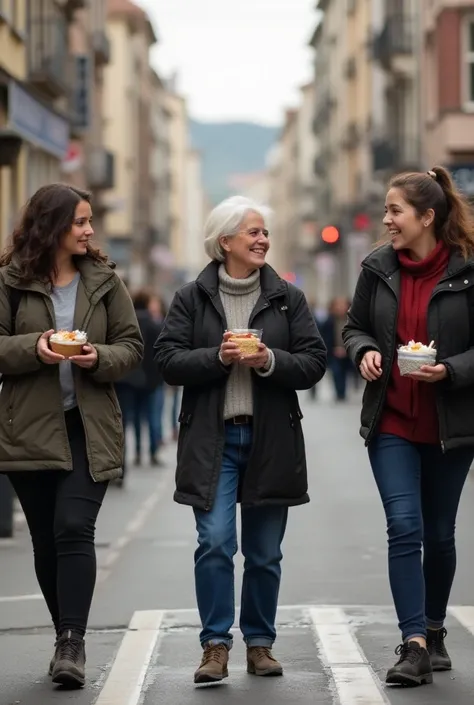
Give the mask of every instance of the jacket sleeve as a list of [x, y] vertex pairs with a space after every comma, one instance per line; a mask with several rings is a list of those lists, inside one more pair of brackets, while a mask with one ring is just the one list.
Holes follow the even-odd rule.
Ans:
[[447, 389], [453, 390], [472, 385], [474, 384], [474, 348], [470, 348], [464, 352], [439, 361], [446, 366], [448, 373], [448, 378], [443, 383]]
[[306, 301], [304, 294], [295, 287], [289, 287], [290, 302], [288, 319], [290, 334], [290, 341], [289, 350], [284, 350], [272, 347], [274, 358], [274, 366], [273, 373], [267, 378], [270, 385], [276, 383], [284, 387], [294, 390], [311, 389], [324, 375], [326, 370], [327, 356], [326, 348], [317, 327], [315, 319]]
[[107, 305], [107, 335], [105, 344], [93, 344], [98, 353], [98, 363], [96, 368], [90, 372], [93, 379], [100, 383], [108, 383], [118, 381], [122, 378], [142, 361], [144, 349], [142, 337], [131, 298], [122, 281], [117, 276], [117, 283], [108, 296]]
[[220, 346], [215, 346], [208, 348], [193, 348], [193, 339], [194, 323], [192, 314], [185, 305], [182, 293], [177, 291], [165, 320], [161, 334], [155, 344], [155, 358], [162, 372], [163, 377], [166, 383], [171, 386], [186, 386], [201, 385], [226, 378], [230, 373], [231, 366], [227, 367], [222, 364], [218, 357]]
[[0, 373], [7, 375], [18, 375], [30, 373], [36, 371], [41, 368], [41, 363], [37, 356], [36, 351], [37, 342], [44, 331], [39, 330], [36, 332], [18, 335], [12, 335], [12, 315], [9, 291], [8, 287], [4, 283], [3, 277], [0, 277]]
[[342, 335], [345, 347], [349, 356], [358, 367], [364, 354], [370, 350], [381, 352], [380, 348], [373, 335], [370, 318], [371, 302], [373, 294], [373, 279], [368, 271], [362, 270], [359, 277], [351, 306], [349, 310], [346, 324], [343, 329]]

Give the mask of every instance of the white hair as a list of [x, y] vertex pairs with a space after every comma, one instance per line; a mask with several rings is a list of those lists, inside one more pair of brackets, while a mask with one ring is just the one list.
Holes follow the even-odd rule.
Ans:
[[248, 213], [253, 212], [262, 217], [266, 227], [272, 213], [271, 209], [252, 200], [243, 196], [233, 196], [223, 201], [212, 210], [205, 224], [204, 231], [204, 245], [206, 253], [211, 259], [223, 262], [225, 258], [225, 253], [219, 241], [222, 236], [232, 237], [237, 234], [242, 223]]

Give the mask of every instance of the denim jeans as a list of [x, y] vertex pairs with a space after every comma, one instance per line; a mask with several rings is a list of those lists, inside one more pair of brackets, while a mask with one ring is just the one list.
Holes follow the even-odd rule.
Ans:
[[116, 390], [123, 418], [124, 428], [128, 427], [130, 423], [133, 423], [135, 434], [135, 452], [138, 457], [141, 453], [141, 435], [143, 422], [147, 422], [149, 433], [150, 456], [156, 455], [162, 441], [162, 417], [164, 398], [163, 386], [150, 393], [147, 389], [136, 388], [126, 384], [116, 384]]
[[[380, 434], [369, 444], [369, 457], [386, 515], [388, 539], [389, 579], [403, 640], [416, 636], [426, 636], [426, 628], [439, 628], [443, 626], [456, 567], [455, 530], [456, 515], [462, 490], [474, 455], [474, 449], [466, 448], [452, 450], [444, 454], [438, 445], [416, 444], [391, 434]], [[423, 545], [423, 564], [420, 556]]]
[[[194, 509], [198, 534], [198, 547], [195, 554], [195, 578], [197, 601], [202, 624], [201, 643], [224, 643], [230, 648], [232, 644], [231, 628], [235, 617], [234, 556], [238, 549], [236, 527], [236, 508], [239, 483], [246, 468], [252, 442], [252, 427], [248, 425], [235, 425], [227, 423], [222, 466], [213, 508], [208, 512]], [[242, 535], [242, 552], [245, 560], [241, 601], [240, 626], [244, 639], [248, 646], [271, 646], [276, 638], [275, 621], [281, 574], [281, 545], [286, 528], [288, 508], [280, 506], [241, 507]]]

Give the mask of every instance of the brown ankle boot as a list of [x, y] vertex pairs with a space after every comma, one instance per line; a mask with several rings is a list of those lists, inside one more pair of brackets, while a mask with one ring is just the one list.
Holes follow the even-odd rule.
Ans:
[[85, 661], [86, 661], [84, 640], [83, 637], [70, 631], [62, 633], [57, 644], [56, 660], [52, 672], [52, 679], [53, 683], [59, 684], [69, 689], [82, 688], [85, 683]]
[[194, 675], [194, 683], [207, 683], [220, 681], [224, 678], [228, 677], [228, 671], [227, 667], [229, 656], [228, 648], [223, 643], [215, 645], [210, 644], [205, 645], [201, 663]]
[[253, 647], [247, 647], [247, 672], [259, 676], [279, 676], [283, 675], [283, 669], [280, 663], [273, 657], [271, 648], [267, 647], [255, 646]]

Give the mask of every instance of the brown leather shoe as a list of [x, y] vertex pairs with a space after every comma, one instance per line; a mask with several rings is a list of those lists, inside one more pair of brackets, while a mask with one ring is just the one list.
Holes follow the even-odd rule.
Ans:
[[229, 652], [225, 644], [219, 644], [215, 645], [209, 644], [204, 647], [203, 656], [199, 667], [194, 676], [194, 683], [207, 683], [220, 681], [224, 678], [228, 677], [228, 670], [227, 668], [229, 656]]
[[247, 647], [247, 672], [259, 676], [279, 676], [283, 675], [283, 669], [281, 664], [273, 657], [271, 648], [267, 647], [255, 646], [253, 647]]

